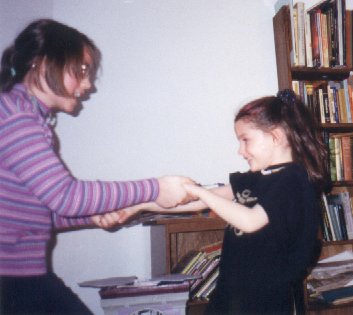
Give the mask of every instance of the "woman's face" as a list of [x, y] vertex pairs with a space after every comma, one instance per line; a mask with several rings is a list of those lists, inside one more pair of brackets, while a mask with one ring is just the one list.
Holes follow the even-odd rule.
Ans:
[[81, 66], [81, 75], [78, 77], [68, 68], [63, 71], [63, 83], [68, 95], [58, 95], [50, 88], [46, 82], [44, 74], [45, 72], [45, 62], [41, 66], [39, 80], [40, 80], [41, 90], [31, 86], [30, 87], [31, 92], [47, 105], [50, 109], [71, 114], [75, 112], [80, 103], [80, 99], [87, 94], [92, 87], [92, 78], [90, 75], [90, 65], [93, 63], [87, 51], [84, 54], [84, 62]]
[[90, 75], [90, 66], [93, 62], [87, 52], [85, 52], [84, 57], [84, 62], [81, 66], [81, 75], [78, 79], [69, 69], [64, 70], [64, 74], [63, 79], [64, 86], [69, 96], [62, 96], [54, 94], [51, 100], [53, 105], [52, 107], [53, 109], [67, 113], [74, 113], [79, 103], [79, 99], [86, 95], [92, 87], [92, 79]]

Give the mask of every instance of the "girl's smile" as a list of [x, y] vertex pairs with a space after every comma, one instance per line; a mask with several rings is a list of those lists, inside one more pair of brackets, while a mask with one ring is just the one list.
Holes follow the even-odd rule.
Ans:
[[291, 152], [288, 142], [283, 130], [279, 128], [276, 128], [268, 132], [261, 130], [252, 123], [242, 119], [235, 123], [235, 132], [239, 142], [239, 148], [238, 152], [248, 163], [251, 171], [259, 171], [273, 165], [282, 163], [292, 161]]

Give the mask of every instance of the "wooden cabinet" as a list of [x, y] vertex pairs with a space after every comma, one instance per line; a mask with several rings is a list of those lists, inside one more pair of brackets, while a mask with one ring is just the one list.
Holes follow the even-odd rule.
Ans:
[[[167, 219], [162, 219], [151, 222], [151, 254], [152, 260], [151, 264], [152, 270], [152, 276], [156, 276], [165, 273], [171, 272], [181, 258], [191, 250], [198, 250], [204, 246], [223, 240], [223, 235], [226, 224], [223, 220], [217, 218], [198, 216], [192, 216], [194, 217]], [[188, 315], [201, 315], [205, 308], [207, 301], [188, 301], [187, 312]]]
[[[294, 66], [292, 64], [291, 57], [292, 43], [290, 10], [289, 6], [283, 6], [276, 14], [273, 19], [274, 34], [277, 66], [278, 84], [280, 90], [286, 88], [293, 89], [292, 81], [316, 82], [341, 81], [348, 78], [352, 69], [348, 66], [342, 65], [338, 67], [316, 67]], [[308, 301], [307, 296], [305, 296], [305, 304], [306, 314], [315, 315], [344, 315], [353, 314], [353, 303], [337, 306], [325, 306], [311, 305]], [[352, 250], [353, 244], [353, 240], [349, 241], [324, 242], [320, 259], [325, 258], [346, 250]], [[353, 132], [353, 123], [341, 123], [321, 122], [320, 128], [327, 135], [334, 133], [344, 133]], [[353, 185], [352, 181], [342, 181], [333, 183], [335, 187], [345, 187], [352, 192]]]

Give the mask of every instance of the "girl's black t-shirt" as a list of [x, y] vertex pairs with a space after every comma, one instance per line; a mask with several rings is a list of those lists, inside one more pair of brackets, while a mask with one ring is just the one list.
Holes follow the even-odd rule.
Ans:
[[306, 170], [300, 165], [293, 163], [289, 163], [274, 166], [264, 171], [230, 174], [230, 183], [235, 197], [235, 201], [251, 208], [256, 204], [262, 205], [268, 216], [270, 222], [264, 227], [253, 233], [244, 233], [229, 225], [225, 230], [220, 267], [220, 273], [216, 288], [209, 304], [209, 314], [290, 314], [292, 309], [292, 285], [303, 279], [308, 269], [314, 262], [317, 256], [320, 209], [313, 183], [309, 181]]

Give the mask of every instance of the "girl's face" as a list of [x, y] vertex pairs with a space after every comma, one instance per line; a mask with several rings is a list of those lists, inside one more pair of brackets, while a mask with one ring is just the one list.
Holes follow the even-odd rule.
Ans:
[[248, 163], [251, 171], [259, 171], [264, 169], [270, 166], [278, 163], [277, 149], [276, 146], [276, 139], [274, 135], [269, 132], [265, 132], [257, 128], [253, 123], [245, 121], [241, 119], [235, 123], [235, 132], [240, 144], [238, 152]]

